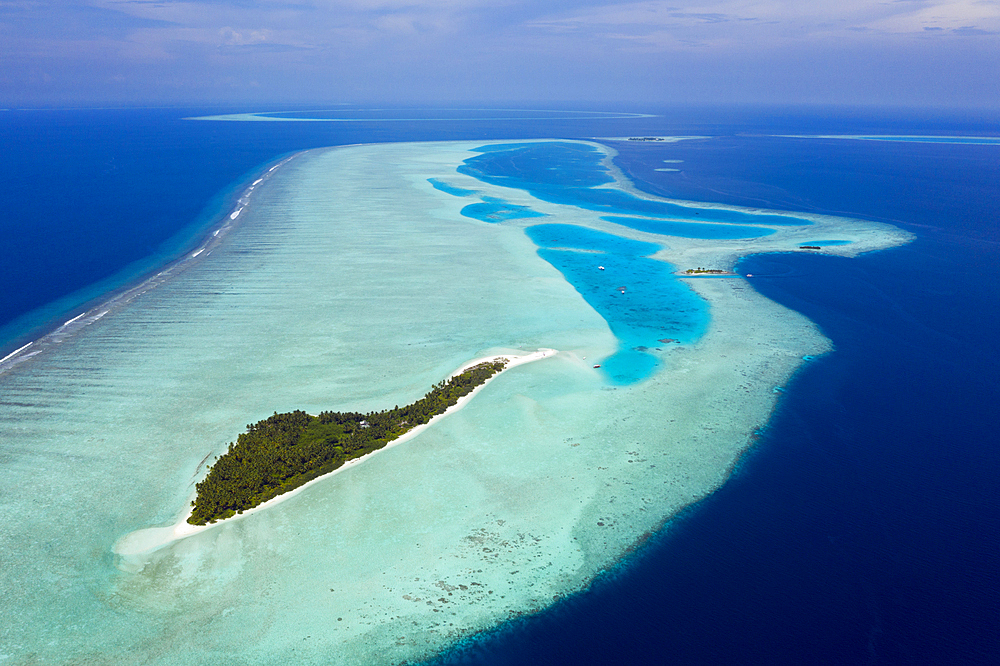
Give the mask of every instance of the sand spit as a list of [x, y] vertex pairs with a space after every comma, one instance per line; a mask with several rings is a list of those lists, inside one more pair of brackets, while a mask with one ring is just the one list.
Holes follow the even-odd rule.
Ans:
[[438, 423], [445, 417], [461, 409], [487, 385], [504, 372], [518, 366], [547, 358], [558, 352], [551, 349], [542, 349], [531, 353], [508, 354], [484, 357], [468, 362], [449, 376], [450, 378], [478, 364], [506, 359], [506, 366], [460, 399], [443, 413], [435, 416], [428, 422], [415, 427], [382, 448], [355, 459], [348, 460], [340, 467], [293, 490], [278, 496], [246, 511], [224, 520], [203, 525], [195, 525], [188, 522], [191, 513], [190, 509], [172, 526], [142, 529], [127, 535], [115, 544], [113, 551], [123, 558], [146, 554], [170, 544], [177, 540], [238, 520], [285, 502], [313, 485], [360, 464], [381, 452], [417, 437], [421, 432]]

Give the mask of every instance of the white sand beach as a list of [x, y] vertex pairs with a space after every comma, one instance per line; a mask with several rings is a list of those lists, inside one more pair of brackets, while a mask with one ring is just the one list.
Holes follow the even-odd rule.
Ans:
[[467, 369], [485, 362], [506, 361], [504, 368], [461, 398], [443, 413], [435, 416], [428, 422], [415, 427], [390, 442], [384, 447], [360, 457], [348, 460], [340, 467], [297, 488], [224, 520], [201, 525], [192, 524], [187, 521], [191, 514], [190, 508], [180, 521], [171, 526], [147, 528], [128, 534], [116, 543], [113, 549], [116, 554], [125, 558], [145, 554], [168, 545], [175, 541], [229, 522], [238, 520], [281, 503], [304, 491], [312, 485], [321, 482], [331, 475], [343, 472], [386, 449], [396, 446], [412, 439], [448, 415], [460, 410], [478, 393], [501, 373], [518, 366], [543, 359], [556, 354], [556, 350], [542, 349], [535, 352], [482, 357], [467, 363], [453, 373], [448, 378], [457, 375]]

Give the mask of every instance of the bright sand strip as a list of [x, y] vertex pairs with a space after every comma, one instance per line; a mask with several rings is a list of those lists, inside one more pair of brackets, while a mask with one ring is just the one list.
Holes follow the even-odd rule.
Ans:
[[535, 352], [526, 354], [509, 354], [479, 358], [467, 363], [450, 375], [449, 379], [481, 363], [498, 361], [503, 359], [507, 361], [503, 369], [462, 397], [444, 412], [433, 417], [426, 423], [418, 425], [380, 448], [360, 457], [347, 460], [339, 467], [290, 491], [277, 496], [252, 508], [223, 520], [202, 525], [188, 523], [191, 512], [191, 508], [173, 526], [144, 529], [128, 534], [115, 544], [113, 551], [126, 559], [151, 552], [181, 539], [229, 522], [238, 520], [288, 500], [331, 475], [339, 473], [359, 464], [377, 454], [412, 439], [444, 417], [461, 409], [480, 391], [504, 371], [551, 356], [557, 352], [551, 349], [541, 349]]
[[[501, 376], [457, 413], [342, 474], [332, 474], [265, 510], [118, 561], [119, 570], [98, 595], [80, 594], [81, 613], [32, 648], [44, 655], [50, 639], [82, 653], [125, 656], [134, 663], [270, 663], [383, 664], [423, 658], [459, 639], [584, 588], [672, 515], [719, 487], [777, 404], [782, 387], [804, 361], [831, 348], [811, 321], [762, 297], [741, 277], [684, 280], [710, 305], [710, 329], [697, 343], [656, 349], [663, 367], [645, 383], [611, 388], [592, 367], [617, 346], [604, 321], [535, 249], [518, 222], [490, 225], [458, 214], [475, 197], [454, 197], [431, 187], [428, 177], [549, 214], [529, 222], [580, 224], [665, 246], [657, 255], [681, 270], [697, 266], [725, 269], [747, 252], [794, 251], [802, 239], [836, 238], [855, 242], [822, 250], [842, 255], [901, 244], [908, 236], [887, 225], [811, 215], [812, 226], [782, 228], [764, 239], [705, 241], [642, 234], [600, 220], [600, 214], [538, 201], [525, 192], [488, 185], [454, 171], [479, 143], [359, 145], [306, 153], [279, 171], [261, 198], [239, 216], [245, 226], [199, 267], [152, 293], [144, 307], [100, 320], [52, 370], [54, 382], [88, 374], [75, 396], [93, 396], [77, 410], [80, 429], [38, 431], [56, 447], [83, 446], [87, 432], [106, 438], [87, 450], [86, 465], [58, 455], [45, 460], [50, 469], [66, 464], [60, 482], [67, 500], [40, 525], [25, 524], [17, 577], [38, 598], [48, 590], [47, 573], [71, 558], [64, 549], [41, 548], [100, 515], [116, 537], [72, 551], [79, 568], [88, 567], [121, 535], [175, 517], [200, 475], [205, 448], [221, 450], [243, 423], [275, 410], [374, 409], [409, 400], [471, 353], [497, 355], [508, 349], [558, 348], [560, 353]], [[51, 612], [30, 606], [7, 617], [30, 636]], [[45, 484], [55, 473], [10, 476], [10, 484]], [[28, 508], [10, 514], [12, 528], [39, 511]], [[49, 395], [28, 385], [25, 395]], [[24, 497], [43, 497], [28, 485]]]

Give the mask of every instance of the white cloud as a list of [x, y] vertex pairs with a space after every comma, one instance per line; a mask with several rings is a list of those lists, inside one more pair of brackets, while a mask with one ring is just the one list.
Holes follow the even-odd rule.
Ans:
[[991, 1], [954, 0], [946, 2], [910, 3], [918, 6], [911, 11], [897, 14], [872, 22], [871, 27], [880, 29], [893, 33], [913, 33], [930, 29], [954, 30], [973, 27], [986, 31], [997, 31], [1000, 27], [1000, 3]]
[[228, 26], [219, 30], [219, 36], [223, 44], [229, 46], [240, 46], [258, 44], [268, 41], [268, 35], [269, 31], [265, 30], [238, 31]]
[[578, 11], [563, 11], [530, 21], [528, 26], [538, 32], [564, 36], [574, 34], [668, 48], [711, 45], [758, 49], [811, 40], [864, 40], [876, 35], [925, 35], [928, 28], [939, 28], [944, 32], [975, 29], [986, 32], [1000, 30], [1000, 3], [990, 0], [910, 0], [874, 3], [869, 0], [837, 0], [833, 2], [803, 2], [799, 0], [712, 0], [697, 2], [670, 0], [647, 0], [639, 2], [591, 6]]
[[347, 47], [352, 44], [364, 45], [377, 41], [431, 35], [445, 36], [464, 30], [467, 17], [487, 7], [496, 8], [504, 5], [493, 0], [437, 0], [433, 3], [407, 0], [260, 0], [254, 2], [197, 0], [89, 0], [94, 4], [139, 18], [170, 22], [172, 27], [165, 27], [155, 33], [143, 30], [142, 39], [176, 39], [228, 46], [251, 46], [265, 43], [296, 48], [313, 48], [327, 43]]
[[[221, 31], [230, 30], [221, 42], [230, 45], [266, 43], [303, 47], [339, 39], [356, 39], [364, 34], [366, 41], [411, 36], [450, 38], [454, 35], [475, 39], [503, 33], [526, 41], [554, 36], [668, 48], [711, 45], [758, 49], [813, 39], [864, 40], [876, 35], [980, 34], [1000, 31], [1000, 3], [996, 0], [812, 0], [642, 0], [635, 2], [608, 0], [310, 0], [70, 0], [63, 6], [105, 9], [140, 20], [163, 22], [163, 26], [141, 32], [147, 39], [154, 31], [166, 37], [172, 32], [202, 33], [207, 43], [218, 41]], [[0, 0], [0, 7], [27, 7], [25, 0]]]
[[[934, 89], [956, 80], [955, 73], [989, 71], [997, 66], [996, 34], [1000, 34], [1000, 0], [0, 0], [0, 76], [21, 80], [23, 72], [37, 65], [77, 72], [83, 62], [105, 81], [124, 69], [135, 84], [145, 75], [149, 86], [196, 87], [253, 69], [264, 87], [308, 93], [321, 80], [331, 89], [352, 84], [360, 96], [384, 90], [433, 88], [453, 96], [493, 95], [495, 90], [524, 90], [536, 98], [562, 94], [566, 98], [594, 89], [617, 99], [621, 94], [657, 94], [650, 81], [675, 81], [684, 95], [696, 84], [713, 95], [739, 85], [761, 97], [798, 72], [822, 96], [849, 85], [863, 73], [879, 96], [911, 69], [922, 72], [916, 83]], [[935, 67], [949, 74], [927, 74]]]

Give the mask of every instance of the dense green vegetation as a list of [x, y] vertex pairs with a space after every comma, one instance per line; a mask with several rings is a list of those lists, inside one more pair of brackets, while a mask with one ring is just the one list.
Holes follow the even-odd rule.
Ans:
[[731, 274], [731, 272], [726, 270], [720, 269], [709, 269], [702, 267], [698, 267], [693, 269], [688, 269], [684, 272], [690, 274]]
[[322, 412], [315, 417], [300, 410], [274, 415], [248, 427], [210, 469], [205, 479], [196, 485], [197, 494], [188, 523], [202, 525], [240, 513], [336, 469], [348, 461], [384, 447], [389, 442], [438, 415], [505, 367], [506, 358], [479, 364], [435, 385], [424, 397], [409, 405], [367, 414], [352, 412]]

